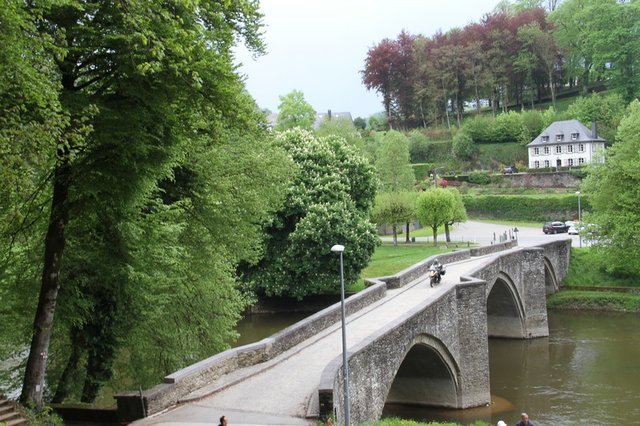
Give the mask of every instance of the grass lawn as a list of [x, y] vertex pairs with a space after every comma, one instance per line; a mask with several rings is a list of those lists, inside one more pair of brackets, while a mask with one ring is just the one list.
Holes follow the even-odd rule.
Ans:
[[600, 269], [599, 263], [594, 257], [595, 253], [588, 248], [571, 248], [571, 258], [569, 271], [563, 282], [564, 285], [577, 286], [595, 286], [618, 287], [640, 287], [640, 280], [636, 277], [616, 277]]
[[407, 244], [403, 243], [399, 243], [396, 247], [390, 244], [384, 244], [378, 247], [375, 252], [369, 265], [362, 271], [361, 278], [358, 282], [348, 288], [348, 291], [359, 291], [364, 289], [364, 278], [370, 278], [392, 275], [435, 254], [451, 252], [452, 248], [448, 249], [443, 245], [436, 248], [430, 244], [416, 243]]

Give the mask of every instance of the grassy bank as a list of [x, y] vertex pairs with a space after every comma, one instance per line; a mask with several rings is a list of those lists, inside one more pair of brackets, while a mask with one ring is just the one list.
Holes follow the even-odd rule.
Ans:
[[595, 310], [625, 312], [640, 312], [640, 293], [624, 291], [640, 289], [640, 277], [616, 277], [603, 270], [595, 256], [595, 252], [587, 248], [572, 248], [569, 271], [563, 282], [563, 286], [571, 287], [571, 289], [564, 289], [558, 293], [548, 298], [547, 303], [549, 309]]

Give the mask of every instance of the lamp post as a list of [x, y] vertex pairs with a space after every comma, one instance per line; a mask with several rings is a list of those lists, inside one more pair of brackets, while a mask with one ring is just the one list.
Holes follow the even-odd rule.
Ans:
[[350, 413], [349, 394], [348, 387], [349, 377], [348, 373], [347, 352], [346, 342], [345, 299], [344, 273], [343, 260], [343, 254], [345, 247], [342, 245], [334, 245], [331, 249], [332, 252], [338, 252], [340, 255], [340, 270], [341, 292], [341, 313], [342, 335], [342, 344], [344, 387], [344, 402], [345, 424], [346, 426], [350, 426]]
[[578, 197], [578, 229], [579, 241], [579, 245], [580, 249], [582, 247], [581, 230], [582, 225], [581, 222], [581, 192], [577, 190], [576, 194]]

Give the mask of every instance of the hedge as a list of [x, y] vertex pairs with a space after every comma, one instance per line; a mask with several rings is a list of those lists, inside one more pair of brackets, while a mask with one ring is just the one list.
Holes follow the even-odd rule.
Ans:
[[[567, 194], [565, 195], [536, 195], [532, 196], [520, 195], [463, 195], [463, 201], [468, 215], [472, 217], [481, 218], [509, 220], [538, 221], [571, 220], [578, 216], [578, 200], [576, 194]], [[590, 209], [590, 204], [587, 196], [583, 195], [581, 199], [581, 205], [583, 212]]]

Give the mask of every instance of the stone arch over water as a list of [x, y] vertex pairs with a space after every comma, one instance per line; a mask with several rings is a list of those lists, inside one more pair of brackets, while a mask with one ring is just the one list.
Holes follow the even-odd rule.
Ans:
[[416, 337], [412, 345], [406, 354], [395, 375], [385, 402], [387, 403], [426, 406], [451, 407], [460, 407], [460, 370], [454, 358], [441, 341], [432, 336], [421, 334]]
[[499, 272], [495, 280], [491, 285], [487, 298], [487, 331], [489, 337], [518, 338], [526, 338], [525, 332], [524, 311], [523, 303], [516, 286], [511, 278], [503, 272]]
[[553, 294], [559, 291], [559, 285], [558, 280], [556, 276], [555, 270], [553, 265], [547, 256], [544, 256], [544, 263], [545, 285], [546, 295]]

